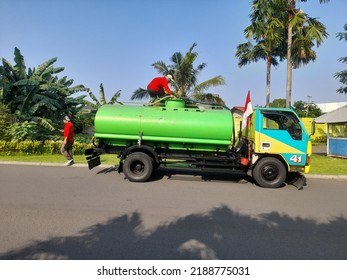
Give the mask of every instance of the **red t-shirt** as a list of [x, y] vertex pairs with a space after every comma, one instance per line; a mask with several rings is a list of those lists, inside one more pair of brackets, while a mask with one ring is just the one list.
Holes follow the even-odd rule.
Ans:
[[168, 80], [164, 77], [156, 77], [158, 78], [154, 78], [148, 85], [147, 88], [152, 90], [155, 91], [163, 91], [164, 87], [167, 92], [167, 93], [170, 94], [171, 94], [171, 91], [168, 85]]
[[71, 141], [70, 142], [74, 141], [74, 126], [71, 122], [67, 122], [64, 127], [64, 140], [66, 136], [67, 137], [67, 141]]

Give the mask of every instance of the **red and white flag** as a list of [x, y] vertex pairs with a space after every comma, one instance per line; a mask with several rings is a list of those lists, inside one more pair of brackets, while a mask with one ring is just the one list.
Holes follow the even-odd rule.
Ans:
[[250, 95], [250, 91], [249, 90], [247, 96], [246, 100], [243, 114], [242, 125], [242, 130], [246, 127], [250, 126], [249, 125], [249, 117], [253, 112], [251, 101]]

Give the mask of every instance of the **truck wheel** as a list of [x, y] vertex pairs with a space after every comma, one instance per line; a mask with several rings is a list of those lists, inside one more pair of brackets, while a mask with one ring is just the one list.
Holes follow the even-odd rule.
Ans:
[[275, 158], [266, 157], [259, 160], [259, 161], [256, 165], [253, 170], [253, 177], [258, 184], [262, 187], [269, 188], [277, 188], [281, 186], [284, 182], [286, 178], [287, 174], [286, 168], [281, 161]]
[[141, 152], [135, 152], [126, 157], [123, 164], [123, 172], [125, 176], [129, 181], [136, 182], [144, 182], [148, 180], [148, 179], [151, 175], [153, 171], [153, 159], [146, 154]]

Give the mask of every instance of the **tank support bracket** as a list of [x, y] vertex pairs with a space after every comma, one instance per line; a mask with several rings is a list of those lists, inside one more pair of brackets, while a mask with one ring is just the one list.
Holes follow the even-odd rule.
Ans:
[[139, 135], [139, 137], [137, 143], [140, 147], [142, 144], [142, 140], [143, 132], [141, 131]]

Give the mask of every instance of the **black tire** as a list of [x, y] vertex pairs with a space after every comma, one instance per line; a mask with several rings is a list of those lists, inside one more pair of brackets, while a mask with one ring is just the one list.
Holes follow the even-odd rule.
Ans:
[[259, 186], [267, 188], [277, 188], [281, 186], [284, 182], [286, 178], [287, 174], [287, 170], [283, 164], [279, 159], [270, 157], [266, 157], [259, 160], [259, 161], [255, 166], [253, 170], [253, 177]]
[[151, 160], [152, 158], [153, 167], [153, 171], [157, 169], [158, 167], [159, 169], [160, 163], [157, 163], [152, 157]]
[[134, 152], [125, 158], [123, 165], [123, 172], [125, 176], [129, 181], [136, 182], [144, 182], [148, 180], [151, 175], [153, 171], [153, 160], [151, 157], [144, 153], [140, 152]]

